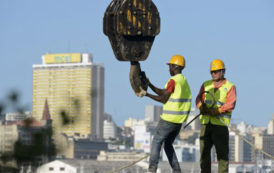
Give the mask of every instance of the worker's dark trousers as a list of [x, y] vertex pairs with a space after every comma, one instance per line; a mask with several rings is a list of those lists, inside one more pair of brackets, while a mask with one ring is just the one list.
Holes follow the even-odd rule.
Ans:
[[172, 145], [177, 135], [179, 134], [182, 124], [177, 124], [168, 122], [161, 119], [158, 124], [156, 128], [156, 131], [152, 142], [150, 156], [149, 165], [149, 169], [147, 169], [151, 172], [156, 172], [160, 156], [161, 147], [164, 142], [164, 149], [168, 159], [169, 163], [173, 169], [173, 173], [181, 173], [181, 171], [178, 160], [176, 156], [176, 154]]
[[200, 151], [201, 155], [200, 161], [201, 173], [211, 173], [211, 149], [214, 144], [216, 150], [218, 163], [218, 173], [228, 173], [229, 157], [229, 135], [228, 128], [227, 126], [223, 126], [213, 125], [209, 123], [210, 124], [205, 124], [201, 125], [200, 140]]

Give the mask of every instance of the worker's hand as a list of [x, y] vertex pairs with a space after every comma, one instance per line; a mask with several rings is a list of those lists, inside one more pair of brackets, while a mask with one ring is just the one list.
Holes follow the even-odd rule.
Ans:
[[142, 97], [146, 95], [147, 94], [147, 90], [146, 92], [141, 86], [139, 87], [140, 91], [141, 92], [135, 94], [139, 97]]
[[209, 114], [212, 116], [217, 116], [221, 114], [220, 109], [218, 108], [210, 108], [209, 110]]

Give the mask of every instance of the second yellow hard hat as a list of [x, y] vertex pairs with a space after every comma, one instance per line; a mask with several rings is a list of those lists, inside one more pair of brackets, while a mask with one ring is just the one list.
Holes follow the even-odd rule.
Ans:
[[212, 61], [210, 65], [210, 71], [215, 71], [225, 69], [225, 66], [223, 61], [219, 59], [216, 59]]
[[175, 55], [173, 56], [172, 56], [170, 60], [167, 64], [174, 64], [179, 66], [183, 66], [184, 68], [185, 64], [185, 58], [181, 55]]

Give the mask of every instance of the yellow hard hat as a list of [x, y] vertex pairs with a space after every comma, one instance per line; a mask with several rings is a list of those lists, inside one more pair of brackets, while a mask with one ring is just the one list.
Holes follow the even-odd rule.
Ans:
[[170, 60], [167, 64], [174, 64], [179, 66], [183, 66], [184, 68], [185, 64], [185, 58], [181, 55], [175, 55], [173, 56], [172, 56]]
[[215, 71], [225, 69], [225, 66], [223, 61], [219, 59], [216, 59], [212, 61], [210, 67], [210, 71]]

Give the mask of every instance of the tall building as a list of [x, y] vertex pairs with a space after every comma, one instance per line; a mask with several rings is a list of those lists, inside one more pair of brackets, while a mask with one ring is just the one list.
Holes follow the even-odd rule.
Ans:
[[[262, 134], [258, 134], [254, 135], [255, 140], [255, 144], [258, 149], [262, 150], [272, 156], [274, 156], [274, 135]], [[268, 157], [270, 156], [265, 155], [261, 155], [262, 158], [267, 159], [272, 159]]]
[[[263, 145], [262, 150], [269, 154], [269, 155], [274, 156], [274, 135], [263, 135], [262, 137], [262, 141]], [[271, 158], [265, 155], [264, 154], [264, 158], [267, 159], [271, 159]]]
[[104, 104], [104, 69], [103, 65], [93, 63], [91, 55], [86, 53], [65, 53], [63, 54], [46, 54], [42, 56], [42, 64], [33, 65], [33, 117], [37, 119], [41, 119], [41, 117], [45, 100], [47, 100], [49, 105], [52, 121], [53, 119], [52, 125], [55, 132], [63, 133], [69, 136], [79, 135], [82, 138], [88, 138], [92, 137], [101, 138], [103, 137], [103, 126]]
[[147, 105], [145, 108], [145, 121], [150, 122], [158, 122], [160, 118], [160, 116], [162, 113], [162, 106], [152, 105]]
[[112, 116], [108, 114], [105, 114], [104, 127], [104, 136], [103, 134], [104, 139], [111, 139], [111, 138], [113, 139], [117, 137], [117, 128], [118, 128], [114, 121], [112, 120]]

